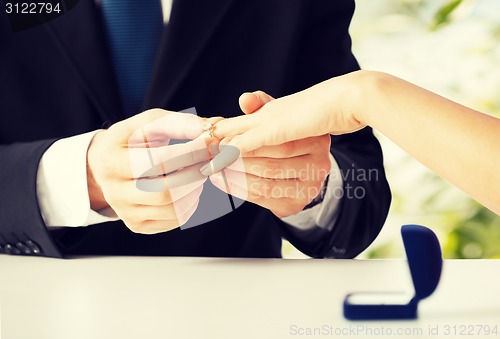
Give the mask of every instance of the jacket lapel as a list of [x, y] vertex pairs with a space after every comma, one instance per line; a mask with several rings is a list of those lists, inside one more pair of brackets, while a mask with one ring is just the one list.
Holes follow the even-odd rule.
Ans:
[[183, 82], [190, 73], [206, 48], [217, 29], [231, 7], [233, 0], [219, 0], [215, 1], [197, 0], [174, 0], [169, 24], [163, 38], [162, 44], [157, 59], [144, 108], [151, 107], [167, 107], [179, 90]]
[[76, 7], [60, 18], [44, 25], [48, 33], [52, 38], [60, 51], [64, 60], [70, 65], [74, 77], [81, 85], [104, 122], [113, 122], [123, 118], [119, 94], [110, 59], [104, 32], [99, 14], [94, 0], [81, 0]]
[[[43, 25], [58, 47], [64, 60], [70, 65], [75, 78], [81, 85], [104, 122], [114, 122], [124, 118], [119, 94], [100, 16], [96, 7], [94, 0], [81, 0], [76, 7], [58, 19]], [[152, 107], [167, 107], [174, 97], [209, 43], [211, 38], [231, 7], [233, 0], [218, 0], [214, 1], [198, 0], [174, 0], [168, 27], [163, 37], [145, 102], [144, 109]]]

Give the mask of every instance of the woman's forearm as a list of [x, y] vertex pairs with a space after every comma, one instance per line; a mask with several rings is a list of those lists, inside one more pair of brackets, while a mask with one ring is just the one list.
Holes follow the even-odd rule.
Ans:
[[500, 215], [500, 120], [468, 108], [400, 79], [386, 74], [373, 72], [363, 72], [357, 75], [362, 78], [359, 102], [355, 104], [357, 117], [365, 123], [380, 131], [411, 155], [435, 172], [458, 187], [495, 212]]

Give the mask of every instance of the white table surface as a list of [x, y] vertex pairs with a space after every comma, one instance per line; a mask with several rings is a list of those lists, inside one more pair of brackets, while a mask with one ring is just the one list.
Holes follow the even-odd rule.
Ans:
[[[445, 261], [441, 282], [436, 292], [420, 304], [419, 319], [414, 321], [378, 322], [349, 322], [342, 317], [342, 300], [349, 291], [386, 291], [411, 290], [412, 286], [406, 262], [401, 260], [293, 260], [143, 257], [107, 257], [64, 260], [41, 258], [0, 256], [0, 310], [2, 339], [13, 339], [148, 338], [369, 338], [391, 336], [397, 338], [500, 338], [500, 334], [486, 335], [478, 326], [497, 326], [500, 333], [500, 261]], [[459, 335], [469, 333], [474, 326], [474, 335]]]

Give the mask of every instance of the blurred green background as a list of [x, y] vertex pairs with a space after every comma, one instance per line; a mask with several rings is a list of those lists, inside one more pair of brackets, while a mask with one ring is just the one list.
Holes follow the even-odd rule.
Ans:
[[[405, 79], [477, 110], [500, 117], [500, 0], [357, 0], [355, 14], [351, 27], [353, 50], [362, 68], [387, 72]], [[393, 201], [387, 221], [380, 235], [370, 247], [358, 257], [363, 258], [405, 258], [400, 235], [400, 225], [414, 223], [428, 226], [436, 232], [441, 242], [444, 258], [500, 258], [500, 217], [482, 206], [411, 158], [397, 146], [383, 136], [377, 134], [383, 148], [388, 179], [393, 193]], [[304, 258], [287, 242], [284, 247], [284, 256], [290, 258]]]

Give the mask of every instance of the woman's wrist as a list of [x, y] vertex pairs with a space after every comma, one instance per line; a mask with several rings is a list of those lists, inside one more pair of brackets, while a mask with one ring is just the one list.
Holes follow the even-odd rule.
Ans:
[[367, 98], [370, 94], [369, 84], [372, 72], [362, 71], [357, 71], [348, 74], [330, 79], [325, 82], [327, 85], [321, 94], [323, 98], [328, 98], [326, 104], [326, 113], [332, 120], [328, 122], [329, 129], [331, 134], [341, 134], [353, 132], [366, 126], [371, 104], [367, 102]]
[[357, 71], [355, 82], [357, 89], [356, 91], [357, 95], [356, 103], [353, 113], [356, 119], [361, 123], [375, 128], [382, 117], [381, 118], [379, 108], [386, 97], [389, 86], [393, 77], [386, 73], [374, 71]]

